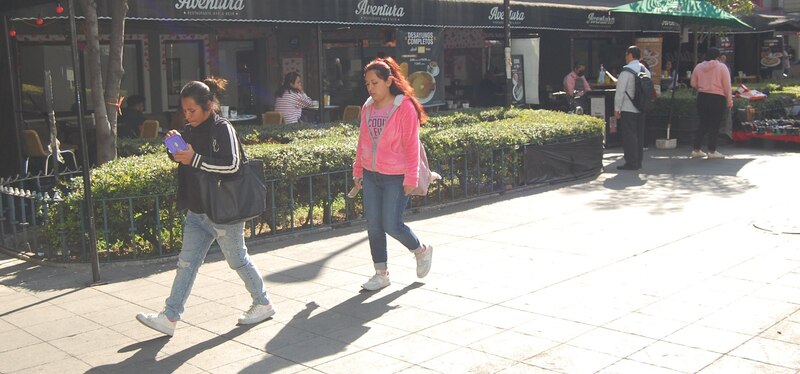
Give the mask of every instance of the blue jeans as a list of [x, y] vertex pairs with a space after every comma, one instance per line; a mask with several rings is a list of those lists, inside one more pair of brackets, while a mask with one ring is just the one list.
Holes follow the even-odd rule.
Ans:
[[171, 321], [179, 321], [199, 269], [204, 260], [213, 241], [217, 241], [229, 266], [237, 272], [251, 296], [254, 304], [270, 304], [262, 278], [247, 253], [247, 249], [244, 242], [244, 223], [225, 225], [215, 224], [204, 214], [198, 214], [188, 210], [183, 230], [183, 243], [181, 251], [178, 257], [177, 272], [172, 287], [170, 295], [166, 300], [165, 314]]
[[369, 244], [374, 265], [376, 270], [386, 270], [388, 257], [386, 233], [397, 240], [408, 249], [413, 251], [420, 247], [420, 241], [411, 230], [403, 221], [403, 212], [410, 198], [404, 194], [403, 183], [404, 175], [386, 175], [375, 172], [364, 170], [362, 183], [363, 191], [364, 214], [367, 221]]

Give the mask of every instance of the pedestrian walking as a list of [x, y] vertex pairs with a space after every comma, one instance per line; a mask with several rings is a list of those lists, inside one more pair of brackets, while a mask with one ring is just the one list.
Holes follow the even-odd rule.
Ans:
[[251, 307], [239, 317], [238, 324], [254, 324], [271, 317], [275, 312], [268, 298], [262, 278], [248, 255], [244, 240], [244, 222], [232, 224], [219, 224], [212, 222], [205, 213], [195, 174], [200, 173], [234, 174], [241, 166], [241, 147], [233, 127], [228, 120], [218, 115], [220, 95], [228, 82], [218, 78], [208, 78], [203, 81], [191, 81], [180, 90], [181, 104], [187, 123], [182, 131], [172, 130], [167, 133], [167, 138], [179, 134], [187, 144], [185, 148], [169, 156], [178, 163], [178, 209], [188, 209], [183, 229], [183, 244], [178, 258], [176, 274], [164, 310], [158, 314], [140, 313], [135, 317], [138, 321], [151, 328], [171, 336], [182, 313], [200, 266], [203, 262], [212, 243], [216, 240], [229, 266], [238, 273], [253, 300]]
[[[726, 65], [720, 61], [720, 50], [713, 47], [708, 49], [705, 55], [705, 61], [697, 65], [692, 72], [691, 81], [691, 86], [697, 90], [697, 108], [699, 119], [699, 124], [695, 134], [693, 150], [689, 157], [694, 158], [722, 159], [726, 156], [717, 151], [717, 140], [724, 113], [733, 106], [731, 87], [730, 73]], [[707, 141], [708, 153], [702, 151], [701, 147], [706, 137], [708, 137]]]
[[618, 77], [614, 102], [615, 117], [620, 120], [620, 129], [623, 146], [625, 164], [617, 166], [617, 170], [638, 170], [642, 167], [644, 144], [645, 117], [636, 107], [633, 100], [636, 95], [636, 82], [637, 76], [634, 72], [643, 72], [650, 78], [651, 72], [640, 63], [641, 52], [638, 46], [629, 46], [626, 51], [625, 58], [626, 64]]
[[367, 221], [369, 245], [376, 274], [361, 286], [367, 290], [378, 290], [390, 285], [387, 261], [387, 234], [394, 238], [415, 255], [417, 277], [424, 278], [431, 269], [433, 247], [422, 243], [410, 228], [404, 223], [403, 212], [418, 181], [420, 154], [419, 126], [427, 120], [427, 113], [414, 95], [414, 90], [401, 72], [393, 58], [377, 58], [365, 66], [364, 77], [369, 96], [361, 111], [360, 131], [353, 171], [356, 186], [363, 190], [364, 215]]
[[275, 94], [275, 110], [283, 114], [285, 124], [290, 124], [299, 122], [301, 118], [303, 108], [311, 107], [313, 103], [312, 99], [304, 92], [301, 76], [296, 72], [290, 72], [285, 75], [282, 85], [278, 89]]

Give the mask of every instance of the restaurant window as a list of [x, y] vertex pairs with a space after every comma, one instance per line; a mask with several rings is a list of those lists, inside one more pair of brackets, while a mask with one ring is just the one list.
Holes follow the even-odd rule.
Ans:
[[255, 92], [257, 80], [255, 46], [254, 41], [223, 41], [219, 43], [219, 68], [221, 76], [229, 81], [225, 91], [225, 96], [223, 100], [223, 105], [227, 105], [236, 110], [242, 114], [255, 114]]
[[205, 78], [205, 62], [203, 56], [203, 40], [188, 40], [176, 41], [168, 40], [164, 42], [165, 91], [167, 94], [167, 104], [170, 109], [178, 108], [180, 91], [184, 85], [190, 81], [197, 80], [201, 80]]
[[[24, 68], [19, 68], [22, 97], [22, 109], [27, 118], [40, 118], [45, 111], [44, 80], [44, 73], [47, 69], [51, 72], [53, 91], [53, 109], [59, 116], [72, 115], [78, 110], [74, 107], [75, 99], [75, 72], [72, 65], [72, 53], [69, 45], [39, 44], [20, 44], [19, 49], [19, 66]], [[137, 93], [141, 93], [143, 84], [139, 48], [140, 42], [126, 42], [124, 46], [123, 65], [125, 72], [121, 82], [120, 95], [127, 96]], [[83, 91], [82, 96], [85, 110], [91, 111], [93, 106], [90, 99], [91, 89], [87, 78], [86, 51], [80, 54], [82, 85]], [[101, 43], [100, 48], [101, 66], [103, 75], [108, 67], [109, 48], [107, 43]]]
[[368, 95], [365, 89], [362, 70], [365, 62], [362, 58], [362, 47], [360, 41], [331, 41], [323, 43], [324, 51], [324, 63], [323, 90], [331, 95], [332, 105], [361, 105]]

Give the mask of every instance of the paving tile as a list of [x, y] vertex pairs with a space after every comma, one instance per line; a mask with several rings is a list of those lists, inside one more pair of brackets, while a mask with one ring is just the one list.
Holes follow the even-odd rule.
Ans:
[[684, 327], [687, 323], [668, 319], [656, 317], [637, 312], [622, 317], [603, 326], [608, 329], [642, 336], [654, 339], [660, 339]]
[[26, 330], [31, 334], [44, 341], [54, 340], [87, 332], [101, 329], [102, 325], [88, 319], [75, 315], [66, 318], [53, 321], [49, 321], [29, 327]]
[[633, 360], [654, 365], [684, 372], [695, 372], [710, 364], [722, 356], [721, 354], [671, 343], [665, 342], [657, 342], [627, 357]]
[[656, 340], [637, 335], [630, 334], [602, 328], [598, 328], [588, 332], [569, 341], [567, 344], [573, 346], [622, 358], [626, 357], [656, 342]]
[[532, 357], [523, 361], [527, 364], [559, 372], [568, 373], [592, 373], [600, 370], [619, 360], [619, 358], [609, 355], [580, 348], [567, 345], [560, 345]]
[[643, 373], [652, 374], [677, 374], [682, 372], [639, 362], [627, 359], [623, 359], [599, 371], [598, 374], [639, 374]]
[[101, 294], [94, 296], [90, 296], [80, 300], [68, 301], [58, 304], [61, 308], [78, 315], [100, 311], [104, 310], [117, 308], [130, 303], [109, 295]]
[[443, 373], [492, 373], [513, 366], [516, 362], [486, 353], [467, 348], [461, 348], [456, 350], [432, 359], [420, 364], [422, 367]]
[[416, 332], [443, 323], [452, 319], [453, 317], [411, 307], [401, 307], [388, 312], [380, 318], [376, 320], [377, 323], [410, 332]]
[[555, 371], [549, 370], [524, 363], [520, 363], [504, 369], [498, 372], [498, 374], [549, 374], [558, 373]]
[[749, 373], [770, 374], [791, 374], [798, 372], [793, 369], [777, 366], [742, 358], [730, 356], [724, 356], [710, 365], [702, 369], [697, 373], [707, 374]]
[[594, 326], [547, 316], [539, 316], [529, 322], [518, 325], [510, 330], [515, 331], [545, 339], [561, 343], [568, 341], [593, 329]]
[[20, 373], [31, 374], [50, 374], [54, 373], [65, 374], [81, 374], [91, 372], [91, 366], [84, 362], [74, 357], [66, 357], [54, 362], [47, 363], [42, 365], [22, 370]]
[[42, 340], [22, 329], [14, 329], [0, 332], [0, 353], [26, 347], [32, 345], [42, 343]]
[[40, 343], [0, 353], [0, 372], [9, 373], [50, 363], [59, 361], [68, 357], [66, 353], [58, 349], [47, 343]]
[[419, 334], [410, 334], [368, 349], [386, 356], [395, 358], [413, 364], [420, 364], [425, 361], [460, 348], [460, 346], [424, 336]]
[[73, 356], [78, 356], [97, 350], [98, 342], [102, 342], [102, 346], [110, 348], [123, 346], [135, 343], [135, 341], [119, 333], [107, 328], [98, 329], [48, 341], [54, 346], [68, 353]]
[[282, 347], [274, 350], [268, 349], [268, 353], [281, 358], [311, 367], [315, 367], [319, 365], [362, 350], [332, 339], [321, 336], [292, 345]]
[[800, 342], [800, 322], [792, 321], [787, 319], [772, 327], [760, 335], [760, 337], [792, 343], [796, 343]]
[[370, 348], [399, 338], [409, 334], [409, 332], [399, 329], [382, 325], [375, 322], [370, 322], [362, 325], [341, 329], [325, 334], [325, 336], [352, 346], [360, 348]]
[[502, 306], [494, 305], [464, 316], [462, 319], [487, 325], [503, 329], [509, 329], [534, 319], [539, 315], [528, 312]]
[[800, 344], [790, 343], [758, 337], [756, 337], [729, 353], [729, 355], [753, 360], [774, 365], [786, 367], [796, 370], [800, 370]]
[[262, 354], [235, 361], [235, 362], [215, 368], [210, 372], [221, 374], [260, 374], [264, 373], [277, 374], [291, 374], [300, 372], [308, 368], [308, 367], [268, 354]]
[[263, 355], [263, 351], [258, 350], [233, 341], [225, 340], [227, 341], [211, 340], [183, 350], [170, 355], [170, 357], [187, 363], [206, 371], [213, 371], [214, 368], [228, 364], [251, 357]]
[[150, 366], [158, 361], [168, 357], [163, 348], [171, 340], [167, 337], [162, 335], [160, 337], [138, 342], [120, 347], [97, 346], [94, 351], [77, 356], [77, 358], [95, 368], [102, 373], [115, 373], [124, 371], [133, 372], [132, 368], [138, 365], [145, 366]]
[[668, 342], [719, 353], [726, 353], [739, 346], [753, 337], [745, 334], [708, 327], [700, 324], [692, 324], [662, 339]]
[[748, 334], [757, 334], [765, 330], [784, 319], [787, 314], [794, 311], [798, 308], [796, 304], [755, 298], [743, 298], [703, 318], [698, 323], [711, 327]]
[[335, 374], [339, 373], [344, 374], [360, 374], [358, 373], [370, 374], [378, 372], [393, 373], [412, 366], [411, 364], [391, 357], [367, 350], [363, 350], [352, 354], [341, 357], [314, 367], [315, 369], [325, 373]]
[[270, 352], [281, 348], [317, 338], [320, 336], [302, 329], [281, 323], [272, 321], [267, 321], [252, 328], [244, 333], [234, 337], [233, 340], [265, 352]]
[[40, 324], [52, 322], [72, 317], [75, 316], [70, 312], [65, 310], [58, 306], [47, 303], [43, 303], [5, 315], [1, 318], [5, 321], [20, 328], [26, 328]]
[[534, 356], [552, 348], [560, 344], [560, 343], [513, 331], [505, 331], [500, 333], [478, 341], [469, 345], [469, 348], [494, 355], [517, 361], [521, 361]]
[[425, 336], [454, 344], [465, 346], [497, 334], [504, 330], [494, 327], [488, 326], [483, 324], [460, 319], [455, 319], [425, 329], [419, 332], [421, 334]]

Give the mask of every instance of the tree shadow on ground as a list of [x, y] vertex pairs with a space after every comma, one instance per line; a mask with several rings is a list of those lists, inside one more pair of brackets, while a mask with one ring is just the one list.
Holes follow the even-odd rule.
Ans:
[[264, 278], [267, 280], [278, 283], [294, 283], [310, 281], [318, 277], [322, 269], [329, 260], [345, 252], [366, 241], [368, 237], [364, 237], [350, 243], [345, 244], [340, 248], [330, 253], [325, 257], [315, 261], [301, 264], [291, 268], [271, 273]]
[[[639, 207], [648, 209], [651, 214], [664, 214], [681, 211], [686, 202], [699, 196], [711, 196], [727, 198], [744, 193], [756, 187], [748, 179], [738, 176], [738, 172], [746, 165], [755, 159], [749, 158], [732, 158], [720, 160], [687, 160], [687, 156], [657, 157], [646, 159], [644, 168], [638, 171], [618, 171], [616, 175], [602, 181], [602, 188], [614, 190], [614, 194], [604, 194], [601, 198], [587, 203], [591, 207], [598, 210], [615, 210], [620, 208]], [[567, 188], [564, 192], [580, 194], [598, 191], [598, 183], [588, 183]], [[713, 167], [709, 168], [709, 163], [713, 163]], [[608, 170], [615, 170], [608, 166]]]
[[[366, 323], [370, 322], [399, 307], [388, 305], [411, 290], [421, 287], [423, 283], [415, 282], [399, 290], [395, 291], [369, 302], [364, 302], [376, 293], [363, 291], [357, 295], [329, 309], [316, 314], [312, 315], [320, 306], [313, 301], [306, 304], [306, 308], [298, 313], [268, 342], [264, 348], [270, 355], [263, 360], [253, 364], [240, 372], [248, 373], [275, 372], [287, 367], [297, 364], [303, 364], [340, 353], [370, 330]], [[302, 341], [291, 345], [286, 345], [285, 341], [290, 341], [297, 333], [296, 328], [319, 335], [321, 330], [326, 331], [325, 335], [336, 335], [336, 338], [324, 338], [324, 344], [315, 344], [313, 348], [305, 349], [306, 341]]]

